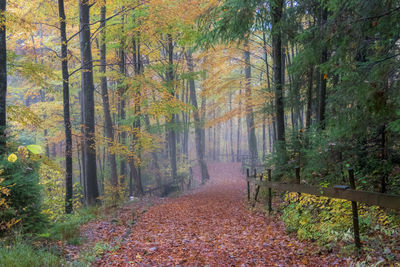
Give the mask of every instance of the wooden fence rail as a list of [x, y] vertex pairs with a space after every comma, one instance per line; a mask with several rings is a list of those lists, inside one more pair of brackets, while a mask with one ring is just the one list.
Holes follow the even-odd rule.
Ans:
[[253, 205], [255, 205], [260, 187], [268, 188], [268, 209], [270, 213], [272, 210], [272, 189], [283, 192], [293, 192], [304, 193], [319, 196], [348, 200], [352, 202], [353, 229], [354, 233], [355, 244], [357, 248], [361, 247], [359, 231], [359, 224], [357, 202], [373, 206], [377, 206], [391, 209], [400, 210], [400, 196], [373, 192], [360, 191], [356, 190], [354, 175], [353, 169], [349, 169], [349, 180], [350, 186], [344, 185], [339, 185], [331, 187], [322, 187], [303, 184], [300, 184], [300, 168], [296, 166], [296, 184], [289, 183], [275, 182], [271, 182], [271, 170], [267, 169], [267, 176], [268, 180], [263, 180], [263, 174], [260, 174], [259, 180], [257, 180], [257, 173], [254, 169], [254, 174], [250, 178], [250, 170], [247, 168], [247, 185], [248, 199], [250, 202], [250, 194], [251, 184], [257, 185]]
[[343, 199], [363, 203], [370, 205], [393, 209], [400, 209], [400, 196], [394, 195], [371, 192], [359, 191], [351, 189], [347, 186], [335, 186], [331, 188], [325, 188], [321, 187], [302, 184], [292, 184], [275, 182], [263, 181], [257, 180], [253, 178], [248, 178], [248, 181], [255, 184], [260, 186], [274, 189], [278, 191], [285, 192], [283, 191], [305, 193], [317, 196], [322, 196], [332, 198]]

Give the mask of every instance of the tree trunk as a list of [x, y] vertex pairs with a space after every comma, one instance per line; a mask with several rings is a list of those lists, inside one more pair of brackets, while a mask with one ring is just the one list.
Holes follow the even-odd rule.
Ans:
[[[319, 88], [319, 105], [318, 120], [319, 126], [321, 129], [325, 129], [326, 124], [325, 120], [326, 100], [326, 92], [327, 78], [326, 73], [320, 72], [319, 79], [320, 79]], [[327, 9], [325, 7], [321, 7], [322, 9], [321, 24], [321, 28], [326, 24], [328, 13]], [[328, 58], [328, 52], [326, 47], [324, 47], [321, 56], [321, 64], [323, 64], [327, 62]]]
[[[101, 7], [101, 23], [102, 31], [101, 35], [100, 56], [100, 65], [101, 63], [100, 72], [102, 73], [101, 82], [101, 90], [103, 105], [105, 134], [107, 139], [109, 149], [114, 143], [114, 134], [112, 118], [111, 117], [109, 100], [107, 80], [106, 73], [106, 36], [106, 3], [103, 4], [105, 5]], [[114, 153], [110, 152], [110, 148], [108, 154], [108, 158], [110, 166], [110, 179], [111, 185], [115, 187], [118, 186], [118, 179], [116, 159]]]
[[[141, 126], [140, 117], [140, 96], [141, 98], [140, 91], [140, 87], [138, 86], [135, 91], [134, 108], [134, 116], [132, 140], [132, 151], [138, 154], [137, 157], [140, 158], [140, 153], [141, 152], [137, 153], [138, 134], [140, 131]], [[143, 196], [144, 192], [142, 184], [141, 173], [140, 167], [135, 161], [135, 157], [130, 157], [129, 162], [131, 174], [134, 182], [134, 187], [135, 195], [139, 197]], [[137, 44], [135, 38], [133, 41], [133, 49], [134, 67], [135, 75], [138, 76], [142, 73], [141, 67], [141, 61], [140, 48], [139, 44]]]
[[309, 76], [307, 92], [307, 101], [306, 120], [306, 129], [309, 129], [311, 125], [312, 106], [312, 98], [313, 80], [313, 76], [314, 70], [313, 66], [310, 66], [308, 76]]
[[[155, 173], [155, 178], [157, 185], [158, 189], [162, 187], [162, 178], [160, 170], [160, 165], [159, 165], [157, 152], [153, 151], [151, 153], [153, 160], [153, 169]], [[144, 117], [145, 125], [147, 129], [148, 132], [150, 128], [150, 120], [148, 115], [146, 114]]]
[[237, 154], [237, 161], [239, 161], [239, 157], [241, 152], [240, 148], [240, 144], [241, 126], [241, 115], [242, 117], [241, 110], [241, 94], [242, 90], [240, 88], [239, 95], [239, 108], [238, 117], [237, 134], [237, 148], [236, 146]]
[[275, 0], [272, 11], [272, 29], [273, 34], [272, 38], [273, 54], [274, 75], [275, 89], [275, 96], [276, 116], [277, 140], [281, 143], [279, 144], [281, 151], [285, 151], [285, 125], [284, 114], [283, 91], [283, 86], [282, 82], [283, 78], [282, 59], [282, 50], [281, 31], [279, 24], [282, 18], [283, 0]]
[[[118, 64], [121, 77], [118, 81], [118, 88], [120, 101], [119, 106], [119, 117], [120, 121], [119, 126], [123, 126], [123, 124], [126, 118], [125, 106], [126, 104], [125, 100], [125, 96], [126, 88], [124, 84], [125, 80], [126, 72], [125, 43], [124, 23], [125, 24], [124, 16], [121, 17], [122, 30], [121, 34], [120, 47], [118, 53], [119, 60]], [[123, 155], [120, 164], [120, 174], [121, 184], [124, 184], [125, 182], [127, 171], [126, 155]], [[125, 130], [122, 130], [120, 134], [120, 141], [122, 145], [126, 146], [126, 138], [127, 134]]]
[[264, 160], [266, 156], [266, 118], [265, 114], [263, 114], [263, 118], [262, 131], [262, 152], [263, 154], [262, 159]]
[[[196, 93], [195, 82], [193, 78], [190, 78], [189, 82], [190, 96], [192, 104], [194, 108], [193, 114], [195, 126], [195, 137], [197, 157], [198, 163], [200, 167], [202, 176], [202, 183], [204, 184], [206, 180], [210, 179], [207, 165], [204, 159], [204, 154], [202, 142], [202, 132], [203, 124], [200, 118], [198, 106]], [[192, 74], [194, 71], [194, 67], [192, 55], [192, 52], [189, 50], [186, 55], [188, 70]]]
[[[213, 126], [213, 160], [215, 163], [216, 159], [216, 150], [217, 152], [216, 147], [217, 143], [216, 142], [216, 124], [215, 124]], [[213, 113], [213, 117], [214, 123], [215, 123], [216, 115], [216, 108], [214, 107]]]
[[218, 123], [217, 125], [216, 132], [217, 130], [216, 135], [216, 149], [217, 147], [216, 154], [216, 161], [218, 162], [220, 161], [221, 149], [221, 127], [222, 129], [221, 123]]
[[[83, 183], [81, 185], [83, 186], [84, 194], [85, 204], [87, 204], [87, 182], [85, 165], [86, 160], [84, 148], [85, 139], [84, 136], [84, 111], [83, 96], [82, 89], [79, 93], [79, 100], [81, 109], [80, 110], [81, 122], [81, 126], [80, 128], [81, 132], [81, 136], [82, 136], [80, 140], [81, 155], [82, 179]], [[52, 153], [54, 158], [56, 158], [56, 144], [53, 144], [52, 149]]]
[[[231, 117], [230, 120], [230, 146], [231, 162], [235, 162], [234, 149], [233, 132], [233, 117]], [[229, 94], [229, 107], [231, 113], [232, 111], [232, 92], [230, 89]]]
[[269, 153], [272, 153], [272, 135], [271, 126], [272, 128], [271, 124], [272, 124], [270, 120], [268, 121], [269, 123], [268, 127], [268, 131], [269, 147]]
[[[275, 112], [271, 111], [271, 121], [270, 119], [268, 120], [269, 124], [268, 128], [269, 142], [269, 149], [270, 153], [272, 153], [273, 141], [275, 141], [276, 137], [275, 122], [275, 118], [274, 113]], [[272, 92], [270, 74], [270, 67], [268, 63], [268, 55], [267, 48], [266, 35], [264, 31], [263, 34], [263, 42], [264, 58], [266, 66], [267, 84], [268, 88], [268, 92]], [[270, 103], [271, 110], [275, 109], [274, 108], [274, 104], [272, 100]], [[271, 134], [271, 131], [271, 123], [273, 126], [273, 130]]]
[[254, 116], [252, 107], [250, 102], [251, 100], [251, 74], [250, 53], [250, 49], [248, 44], [248, 40], [247, 38], [245, 45], [244, 57], [245, 65], [245, 78], [246, 80], [245, 85], [246, 117], [247, 130], [248, 140], [248, 150], [251, 156], [252, 161], [252, 165], [256, 164], [254, 162], [258, 157], [257, 140], [255, 130]]
[[2, 24], [0, 28], [0, 154], [4, 154], [6, 151], [6, 108], [7, 86], [7, 61], [6, 38], [6, 24], [5, 26], [6, 18], [5, 16], [6, 12], [6, 0], [0, 0], [0, 20]]
[[66, 163], [66, 178], [65, 176], [66, 188], [65, 211], [68, 214], [72, 212], [73, 208], [72, 197], [73, 199], [73, 183], [72, 179], [73, 174], [72, 147], [72, 137], [71, 126], [70, 111], [69, 80], [68, 57], [66, 29], [66, 19], [64, 5], [64, 0], [58, 0], [60, 23], [61, 47], [62, 76], [63, 78], [63, 110], [65, 131], [66, 145], [65, 157]]
[[[188, 112], [182, 111], [183, 122], [184, 126], [183, 142], [183, 154], [185, 155], [186, 161], [189, 157], [188, 152], [189, 126], [189, 119], [190, 111]], [[183, 90], [182, 102], [189, 103], [189, 84], [187, 81], [186, 86], [186, 90]]]
[[[205, 125], [206, 117], [206, 98], [207, 97], [203, 96], [201, 98], [201, 110], [200, 108], [201, 114], [201, 120], [203, 125]], [[202, 141], [203, 152], [203, 156], [207, 155], [206, 154], [206, 142], [205, 133], [205, 129], [203, 126], [202, 131], [202, 137], [201, 141]]]
[[80, 26], [80, 43], [82, 72], [81, 73], [82, 79], [84, 126], [84, 151], [86, 159], [85, 162], [85, 171], [87, 183], [87, 190], [88, 204], [91, 205], [97, 204], [99, 195], [97, 179], [96, 158], [95, 129], [94, 91], [93, 74], [93, 67], [91, 45], [90, 20], [90, 4], [89, 0], [80, 0], [79, 6]]
[[[175, 182], [177, 178], [177, 170], [176, 147], [176, 133], [175, 129], [176, 125], [175, 116], [176, 115], [172, 114], [169, 124], [168, 135], [169, 151], [171, 170], [171, 176]], [[172, 37], [169, 33], [167, 37], [168, 45], [168, 68], [166, 78], [167, 76], [167, 85], [171, 95], [175, 97], [174, 83], [173, 50], [174, 47]]]
[[[388, 150], [387, 152], [386, 131], [386, 125], [384, 124], [381, 129], [381, 156], [382, 162], [386, 162], [388, 157], [387, 158]], [[382, 193], [386, 193], [387, 191], [387, 176], [388, 176], [386, 171], [383, 171], [382, 175], [381, 176], [381, 188], [380, 192]]]

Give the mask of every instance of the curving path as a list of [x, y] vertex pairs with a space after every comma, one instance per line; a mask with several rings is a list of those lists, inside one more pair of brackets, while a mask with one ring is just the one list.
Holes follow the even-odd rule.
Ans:
[[180, 197], [169, 199], [163, 203], [150, 207], [140, 218], [129, 235], [125, 237], [117, 250], [107, 254], [94, 265], [99, 266], [228, 266], [334, 266], [345, 265], [345, 261], [334, 257], [334, 255], [313, 255], [315, 248], [312, 244], [301, 242], [285, 233], [283, 224], [271, 218], [250, 210], [245, 198], [246, 186], [245, 180], [240, 174], [240, 165], [231, 163], [223, 164], [209, 164], [211, 180], [209, 184]]

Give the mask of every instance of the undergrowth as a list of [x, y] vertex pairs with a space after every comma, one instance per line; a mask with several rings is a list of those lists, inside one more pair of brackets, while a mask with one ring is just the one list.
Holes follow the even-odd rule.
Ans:
[[[296, 234], [299, 239], [304, 240], [310, 240], [316, 242], [321, 248], [327, 252], [337, 251], [344, 256], [351, 256], [354, 252], [354, 247], [353, 226], [351, 202], [337, 199], [331, 199], [324, 197], [317, 197], [306, 194], [289, 193], [285, 194], [284, 201], [282, 205], [282, 217], [288, 231]], [[389, 263], [393, 262], [400, 261], [400, 255], [398, 255], [400, 230], [400, 214], [384, 210], [377, 207], [370, 207], [363, 205], [359, 205], [359, 214], [360, 236], [363, 244], [362, 253], [368, 256], [372, 259], [375, 255]]]
[[33, 245], [29, 244], [24, 241], [20, 240], [20, 242], [16, 242], [12, 244], [6, 245], [2, 245], [0, 248], [0, 266], [9, 267], [21, 267], [25, 266], [34, 267], [53, 267], [62, 266], [64, 262], [60, 256], [48, 251], [49, 250], [34, 247]]
[[[99, 208], [83, 208], [72, 214], [63, 216], [40, 233], [30, 234], [19, 232], [15, 232], [3, 238], [0, 242], [0, 266], [9, 267], [42, 267], [65, 266], [66, 262], [63, 253], [63, 245], [79, 245], [82, 241], [80, 236], [79, 227], [85, 224], [99, 216]], [[83, 263], [74, 262], [70, 266], [88, 266]]]

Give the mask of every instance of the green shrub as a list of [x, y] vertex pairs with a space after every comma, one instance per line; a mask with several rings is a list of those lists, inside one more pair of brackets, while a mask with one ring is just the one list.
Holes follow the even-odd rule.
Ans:
[[14, 219], [19, 221], [17, 225], [24, 232], [39, 232], [43, 230], [48, 223], [48, 219], [42, 212], [41, 203], [42, 205], [41, 188], [39, 184], [38, 167], [38, 163], [29, 159], [24, 161], [19, 159], [14, 162], [10, 162], [4, 159], [0, 161], [0, 165], [2, 170], [2, 176], [4, 180], [1, 185], [9, 189], [9, 194], [1, 196], [6, 200], [8, 208], [0, 210], [0, 221], [7, 222]]

